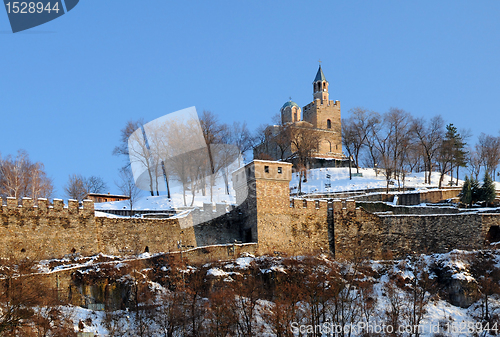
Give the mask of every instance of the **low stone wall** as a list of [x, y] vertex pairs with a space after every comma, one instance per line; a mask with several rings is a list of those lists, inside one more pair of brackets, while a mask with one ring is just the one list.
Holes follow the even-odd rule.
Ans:
[[460, 213], [458, 209], [454, 207], [436, 207], [428, 206], [424, 207], [416, 206], [411, 206], [391, 205], [387, 203], [380, 202], [356, 201], [356, 206], [360, 206], [365, 210], [371, 212], [391, 212], [396, 215], [406, 214], [409, 215], [419, 215], [442, 214], [455, 214]]
[[500, 226], [500, 214], [458, 214], [406, 215], [378, 215], [368, 212], [362, 208], [355, 208], [355, 201], [347, 201], [344, 206], [341, 200], [333, 201], [335, 247], [334, 252], [336, 258], [346, 258], [365, 257], [375, 259], [399, 257], [415, 253], [440, 253], [447, 252], [453, 249], [479, 249], [488, 248], [489, 243], [486, 239], [491, 226]]
[[[291, 199], [290, 207], [288, 210], [290, 217], [291, 237], [288, 239], [290, 243], [290, 251], [284, 252], [294, 255], [307, 253], [311, 254], [328, 253], [330, 250], [330, 242], [333, 229], [329, 220], [328, 213], [329, 203], [325, 200], [295, 199]], [[286, 242], [287, 238], [282, 238]]]
[[193, 226], [182, 229], [179, 223], [179, 219], [147, 219], [125, 218], [114, 218], [98, 217], [94, 219], [97, 230], [97, 251], [113, 255], [136, 255], [146, 251], [153, 253], [176, 251], [179, 249], [178, 244], [194, 247], [197, 246]]
[[400, 194], [398, 198], [398, 204], [408, 206], [413, 205], [417, 205], [423, 203], [437, 203], [445, 200], [454, 198], [461, 192], [461, 188], [451, 188], [447, 189], [431, 190], [417, 193], [410, 193]]

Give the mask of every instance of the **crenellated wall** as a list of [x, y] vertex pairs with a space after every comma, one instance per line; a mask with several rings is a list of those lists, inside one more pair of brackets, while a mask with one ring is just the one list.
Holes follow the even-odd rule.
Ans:
[[[279, 167], [286, 168], [283, 162], [254, 161], [233, 174], [238, 175], [245, 170], [250, 173], [247, 178], [251, 208], [246, 209], [246, 219], [243, 226], [251, 229], [258, 241], [260, 253], [273, 253], [296, 254], [328, 252], [338, 258], [366, 257], [371, 258], [398, 257], [413, 253], [434, 252], [445, 252], [456, 248], [467, 249], [478, 249], [488, 247], [490, 242], [500, 242], [500, 214], [451, 214], [453, 210], [418, 208], [392, 207], [391, 211], [407, 212], [403, 215], [376, 215], [356, 206], [356, 200], [333, 200], [329, 201], [289, 198], [287, 194], [289, 181], [283, 171], [283, 178], [276, 174]], [[459, 189], [449, 189], [425, 191], [399, 196], [403, 204], [418, 204], [422, 202], [437, 202], [458, 196]], [[491, 226], [498, 227], [490, 231]]]
[[[368, 257], [372, 258], [397, 257], [413, 253], [445, 252], [455, 248], [474, 249], [489, 247], [489, 242], [500, 242], [500, 214], [427, 214], [430, 208], [417, 214], [373, 214], [357, 206], [356, 200], [321, 200], [289, 198], [289, 182], [291, 178], [291, 164], [282, 162], [254, 161], [232, 174], [239, 206], [204, 204], [202, 208], [193, 210], [188, 214], [168, 219], [118, 218], [95, 217], [93, 201], [85, 200], [81, 209], [76, 200], [69, 200], [66, 207], [61, 199], [54, 199], [52, 205], [45, 199], [37, 199], [36, 206], [30, 198], [21, 199], [21, 206], [15, 198], [0, 199], [0, 257], [40, 259], [57, 258], [76, 253], [87, 255], [99, 253], [118, 255], [134, 255], [147, 251], [151, 253], [166, 252], [238, 242], [258, 244], [255, 249], [258, 254], [269, 254], [291, 255], [329, 253], [338, 258]], [[453, 197], [457, 190], [429, 191], [424, 197], [434, 200]], [[404, 208], [391, 206], [393, 212]], [[407, 206], [403, 212], [411, 212]]]
[[29, 257], [34, 259], [38, 258], [57, 257], [77, 251], [83, 254], [93, 254], [99, 251], [96, 243], [98, 239], [98, 232], [94, 218], [94, 207], [92, 201], [85, 201], [82, 208], [78, 208], [78, 201], [70, 200], [66, 209], [62, 200], [55, 198], [51, 207], [47, 199], [38, 199], [35, 207], [32, 199], [27, 198], [22, 199], [22, 204], [18, 206], [18, 200], [8, 197], [4, 206], [3, 201], [0, 197], [0, 246], [0, 256], [19, 258]]

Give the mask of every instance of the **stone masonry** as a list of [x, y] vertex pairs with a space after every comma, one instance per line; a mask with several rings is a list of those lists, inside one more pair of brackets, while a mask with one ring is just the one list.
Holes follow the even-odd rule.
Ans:
[[[445, 252], [456, 248], [465, 249], [478, 249], [490, 247], [490, 242], [500, 242], [500, 214], [471, 213], [467, 214], [403, 214], [373, 214], [356, 205], [355, 200], [322, 200], [289, 198], [289, 185], [293, 165], [283, 162], [256, 160], [233, 173], [233, 184], [239, 206], [235, 208], [224, 205], [207, 204], [201, 209], [195, 210], [186, 215], [168, 219], [117, 218], [95, 217], [93, 201], [84, 201], [81, 209], [76, 200], [69, 200], [66, 207], [60, 199], [54, 199], [52, 205], [45, 199], [38, 199], [36, 207], [31, 199], [25, 198], [20, 206], [15, 198], [0, 199], [0, 257], [18, 259], [40, 259], [59, 258], [69, 254], [93, 255], [99, 253], [119, 255], [135, 255], [147, 251], [151, 253], [180, 251], [200, 247], [241, 243], [256, 243], [255, 250], [258, 254], [290, 255], [326, 253], [338, 258], [368, 257], [373, 258], [398, 257], [414, 253], [424, 253]], [[418, 196], [418, 200], [452, 198], [456, 190]]]

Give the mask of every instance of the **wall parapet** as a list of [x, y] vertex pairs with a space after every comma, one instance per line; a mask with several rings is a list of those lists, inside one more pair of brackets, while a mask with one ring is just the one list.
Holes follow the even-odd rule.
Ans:
[[9, 213], [15, 212], [21, 215], [37, 216], [66, 217], [70, 215], [75, 215], [79, 214], [85, 216], [94, 216], [94, 204], [92, 200], [84, 200], [82, 207], [80, 207], [78, 201], [70, 199], [67, 205], [65, 205], [62, 199], [53, 199], [52, 205], [47, 198], [38, 198], [36, 204], [32, 198], [22, 198], [20, 206], [18, 199], [10, 197], [6, 198], [6, 205], [3, 204], [2, 198], [0, 198], [0, 214], [13, 215]]
[[326, 200], [319, 200], [300, 198], [290, 198], [290, 208], [293, 209], [305, 209], [313, 211], [326, 211], [328, 206], [328, 201]]

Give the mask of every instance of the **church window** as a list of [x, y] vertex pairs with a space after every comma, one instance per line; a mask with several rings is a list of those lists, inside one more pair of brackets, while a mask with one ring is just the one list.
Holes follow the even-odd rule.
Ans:
[[329, 118], [327, 121], [327, 128], [330, 129], [331, 127], [331, 121]]
[[281, 174], [282, 174], [282, 167], [278, 167], [278, 173]]
[[269, 166], [264, 166], [264, 169], [265, 173], [269, 173]]

